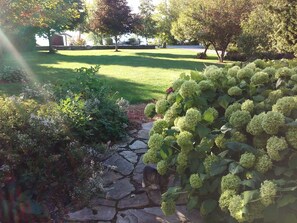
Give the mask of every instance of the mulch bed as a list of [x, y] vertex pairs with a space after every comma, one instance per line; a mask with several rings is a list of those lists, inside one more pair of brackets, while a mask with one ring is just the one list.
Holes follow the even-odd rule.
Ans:
[[153, 119], [147, 118], [144, 114], [144, 110], [146, 106], [146, 105], [144, 102], [143, 104], [131, 105], [128, 108], [127, 115], [130, 122], [129, 126], [129, 130], [136, 129], [141, 129], [142, 122], [143, 123], [149, 122], [154, 120]]

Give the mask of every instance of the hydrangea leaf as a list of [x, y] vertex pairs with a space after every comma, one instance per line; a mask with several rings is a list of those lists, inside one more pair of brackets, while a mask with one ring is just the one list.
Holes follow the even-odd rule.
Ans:
[[214, 211], [214, 210], [217, 206], [217, 201], [212, 199], [210, 199], [203, 201], [203, 203], [201, 205], [201, 209], [205, 210], [204, 211], [204, 215], [207, 215]]
[[190, 210], [192, 210], [197, 207], [199, 199], [198, 196], [190, 196], [190, 197], [187, 203], [187, 208]]
[[258, 198], [259, 196], [259, 190], [252, 190], [250, 191], [245, 191], [242, 193], [243, 197], [243, 201], [245, 205], [249, 203], [249, 202]]
[[277, 203], [277, 207], [280, 208], [288, 205], [294, 203], [297, 199], [297, 197], [295, 197], [289, 194], [287, 194], [283, 196], [279, 199], [278, 199]]
[[288, 164], [291, 169], [297, 169], [297, 153], [293, 153], [290, 157], [289, 159], [289, 163]]

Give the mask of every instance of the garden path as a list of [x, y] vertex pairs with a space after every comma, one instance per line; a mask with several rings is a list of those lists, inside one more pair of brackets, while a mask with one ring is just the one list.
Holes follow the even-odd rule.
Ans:
[[69, 212], [65, 217], [65, 222], [88, 222], [111, 223], [198, 223], [202, 223], [201, 219], [197, 211], [191, 212], [187, 211], [185, 203], [182, 199], [177, 202], [177, 210], [175, 215], [167, 217], [163, 214], [160, 208], [161, 195], [159, 191], [147, 191], [142, 188], [142, 173], [145, 166], [142, 160], [143, 154], [148, 150], [147, 143], [149, 136], [149, 131], [152, 126], [152, 122], [142, 124], [140, 130], [131, 130], [128, 137], [125, 141], [112, 146], [112, 153], [105, 159], [104, 164], [109, 170], [103, 176], [105, 189], [107, 188], [105, 197], [91, 199], [89, 206], [73, 212]]

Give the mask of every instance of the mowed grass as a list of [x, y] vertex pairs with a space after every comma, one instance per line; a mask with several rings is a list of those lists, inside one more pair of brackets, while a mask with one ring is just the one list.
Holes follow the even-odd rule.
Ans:
[[[116, 92], [118, 92], [118, 96], [123, 97], [133, 103], [147, 102], [152, 100], [161, 98], [166, 90], [174, 80], [178, 78], [181, 73], [189, 73], [194, 70], [203, 70], [205, 66], [213, 64], [218, 65], [215, 55], [210, 56], [208, 60], [201, 60], [195, 59], [196, 52], [191, 50], [175, 49], [156, 49], [152, 50], [121, 50], [121, 52], [115, 52], [111, 50], [66, 51], [60, 51], [56, 54], [52, 55], [45, 52], [22, 53], [22, 57], [33, 71], [35, 77], [33, 81], [41, 83], [54, 82], [62, 81], [66, 82], [75, 77], [75, 68], [95, 66], [100, 64], [100, 69], [98, 73], [99, 77]], [[5, 94], [9, 95], [21, 93], [22, 88], [22, 84], [0, 84], [0, 94]], [[9, 55], [5, 60], [5, 64], [17, 64], [16, 59]]]

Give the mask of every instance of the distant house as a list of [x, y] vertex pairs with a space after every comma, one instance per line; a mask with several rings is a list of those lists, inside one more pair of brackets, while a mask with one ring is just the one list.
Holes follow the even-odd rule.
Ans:
[[72, 36], [66, 33], [55, 33], [52, 37], [52, 45], [55, 46], [69, 46], [69, 43], [68, 38], [71, 38]]

